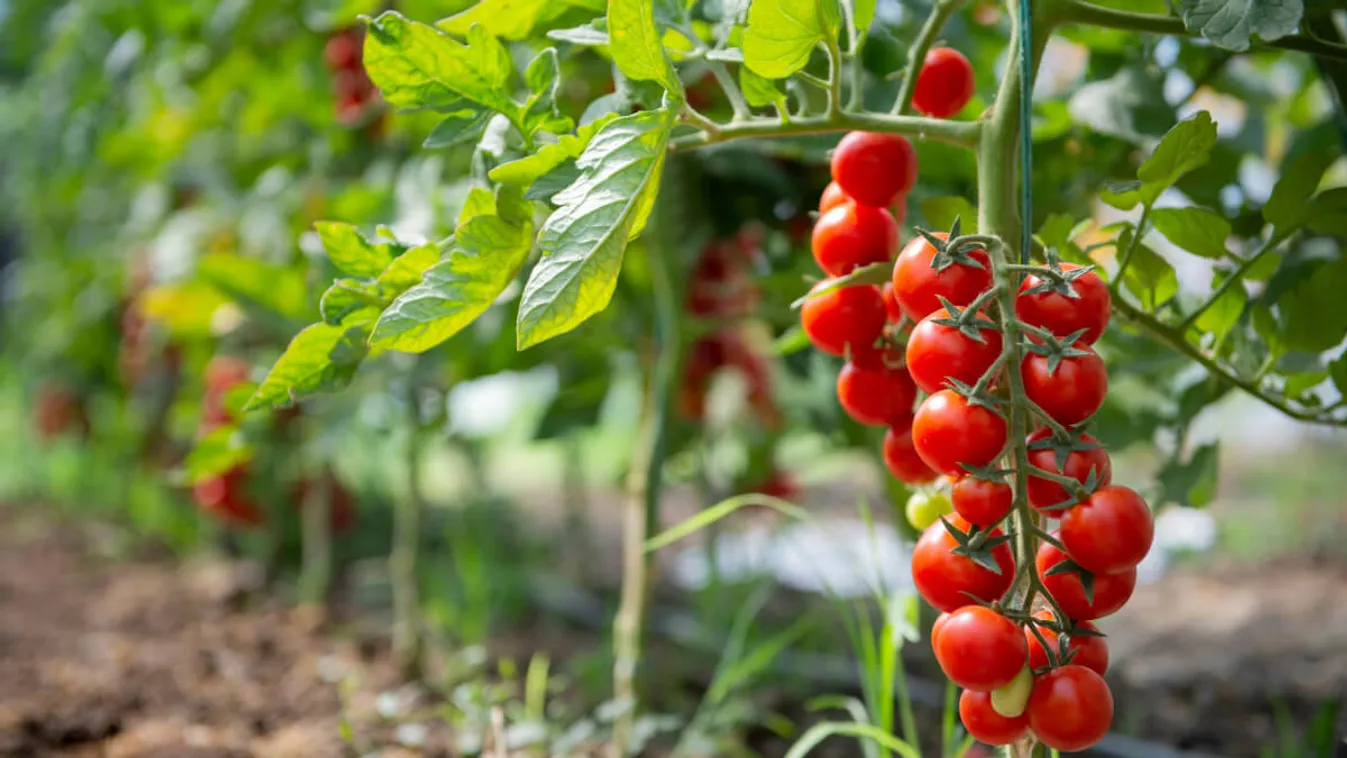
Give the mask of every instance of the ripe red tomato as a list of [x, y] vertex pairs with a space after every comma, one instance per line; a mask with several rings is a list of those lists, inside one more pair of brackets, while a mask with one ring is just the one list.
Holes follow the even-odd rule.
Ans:
[[951, 614], [948, 612], [941, 612], [933, 623], [930, 633], [930, 641], [933, 649], [938, 643], [938, 639], [941, 631], [944, 625], [948, 620]]
[[941, 630], [938, 642], [934, 647], [936, 658], [946, 676], [956, 684], [970, 690], [989, 692], [1008, 684], [1025, 665], [1028, 650], [1021, 627], [998, 612], [979, 605], [967, 605], [952, 612]]
[[[1035, 468], [1073, 478], [1083, 484], [1087, 481], [1091, 470], [1096, 471], [1097, 482], [1101, 487], [1111, 483], [1111, 459], [1102, 447], [1085, 450], [1074, 450], [1069, 453], [1064, 467], [1059, 470], [1054, 450], [1048, 449], [1035, 449], [1031, 448], [1028, 452], [1029, 463]], [[1030, 475], [1026, 481], [1028, 500], [1031, 507], [1041, 510], [1075, 499], [1058, 483]], [[1027, 437], [1029, 445], [1052, 438], [1052, 431], [1044, 426]], [[1099, 441], [1089, 434], [1081, 434], [1081, 442], [1098, 445]], [[1062, 516], [1062, 510], [1044, 511], [1056, 519]]]
[[248, 472], [246, 466], [237, 466], [222, 474], [201, 479], [193, 486], [193, 495], [196, 502], [203, 510], [216, 516], [227, 523], [237, 526], [256, 526], [262, 522], [262, 512], [252, 500], [248, 491]]
[[954, 49], [946, 47], [937, 47], [929, 51], [915, 83], [912, 99], [913, 107], [922, 114], [938, 118], [946, 118], [956, 114], [965, 107], [974, 94], [975, 83], [972, 65], [964, 55]]
[[881, 288], [881, 293], [886, 309], [887, 319], [889, 323], [897, 323], [902, 319], [903, 315], [901, 308], [898, 304], [894, 294], [892, 282], [890, 281], [884, 283]]
[[1148, 504], [1133, 490], [1119, 484], [1097, 489], [1089, 498], [1065, 511], [1061, 516], [1060, 538], [1072, 560], [1087, 570], [1098, 573], [1115, 573], [1134, 568], [1144, 559], [1152, 544], [1154, 536], [1154, 522]]
[[882, 453], [885, 464], [892, 475], [900, 481], [910, 486], [920, 486], [934, 481], [938, 474], [933, 470], [918, 456], [913, 445], [911, 422], [897, 426], [893, 426], [888, 429], [883, 440]]
[[1067, 665], [1036, 677], [1025, 713], [1031, 730], [1040, 741], [1051, 748], [1064, 752], [1081, 751], [1095, 744], [1106, 735], [1111, 724], [1114, 707], [1112, 694], [1103, 678], [1094, 671], [1079, 665]]
[[811, 247], [815, 260], [824, 271], [832, 276], [841, 276], [860, 266], [889, 262], [897, 251], [899, 240], [899, 227], [891, 214], [885, 209], [846, 202], [823, 214], [816, 223], [813, 231]]
[[885, 367], [867, 368], [848, 362], [839, 373], [836, 386], [839, 402], [848, 415], [860, 423], [876, 426], [885, 426], [910, 422], [913, 404], [916, 398], [916, 387], [906, 369]]
[[[1072, 634], [1069, 639], [1069, 650], [1073, 652], [1071, 663], [1093, 670], [1101, 676], [1106, 674], [1109, 661], [1109, 650], [1104, 637]], [[1026, 624], [1024, 632], [1029, 652], [1029, 666], [1033, 669], [1041, 669], [1050, 666], [1047, 654], [1032, 630]], [[1039, 626], [1038, 632], [1055, 654], [1059, 652], [1058, 633], [1049, 628]], [[1035, 613], [1033, 617], [1047, 621], [1052, 621], [1056, 618], [1051, 610], [1045, 609]], [[1098, 628], [1090, 621], [1080, 621], [1073, 625], [1077, 628], [1098, 633]]]
[[851, 198], [847, 196], [840, 186], [835, 181], [829, 183], [821, 195], [818, 209], [820, 216], [824, 215], [834, 208], [851, 201]]
[[[1071, 288], [1078, 294], [1079, 298], [1070, 298], [1053, 291], [1026, 295], [1022, 293], [1042, 283], [1038, 276], [1031, 274], [1024, 278], [1016, 304], [1016, 314], [1026, 323], [1046, 330], [1059, 337], [1065, 337], [1081, 329], [1087, 330], [1080, 340], [1090, 345], [1098, 340], [1109, 323], [1111, 311], [1111, 297], [1107, 284], [1092, 270], [1071, 283]], [[1061, 263], [1062, 271], [1067, 272], [1083, 267], [1070, 263]]]
[[1135, 568], [1112, 574], [1095, 574], [1093, 584], [1093, 602], [1087, 600], [1080, 578], [1075, 572], [1066, 572], [1048, 575], [1048, 570], [1067, 559], [1067, 554], [1045, 541], [1040, 547], [1036, 556], [1036, 569], [1045, 587], [1065, 613], [1074, 621], [1094, 620], [1110, 615], [1123, 607], [1135, 589], [1137, 573]]
[[952, 486], [950, 495], [954, 510], [971, 523], [981, 526], [991, 526], [1001, 521], [1010, 511], [1013, 505], [1014, 493], [1010, 486], [1004, 483], [985, 480], [970, 476], [963, 476]]
[[938, 472], [953, 475], [967, 473], [961, 464], [983, 467], [993, 462], [1000, 454], [1006, 443], [1006, 421], [987, 407], [970, 405], [968, 400], [951, 390], [942, 390], [929, 396], [919, 407], [914, 417], [913, 428], [914, 445], [922, 460]]
[[1048, 371], [1049, 358], [1031, 352], [1024, 358], [1021, 369], [1025, 394], [1059, 423], [1069, 426], [1080, 424], [1094, 414], [1103, 404], [1108, 386], [1107, 371], [1103, 360], [1086, 344], [1079, 342], [1073, 346], [1087, 351], [1087, 355], [1063, 358], [1052, 373]]
[[[963, 556], [954, 555], [951, 551], [959, 545], [941, 521], [927, 528], [914, 547], [912, 559], [913, 582], [919, 593], [926, 601], [939, 610], [951, 612], [974, 603], [973, 597], [988, 602], [999, 599], [1010, 588], [1014, 573], [1014, 561], [1009, 545], [1004, 543], [993, 548], [991, 552], [1000, 570], [996, 573]], [[949, 523], [967, 533], [971, 525], [955, 513], [948, 518]], [[940, 630], [940, 638], [943, 643], [948, 622]], [[992, 531], [992, 536], [1001, 536], [1000, 529]]]
[[[850, 351], [870, 350], [881, 335], [886, 321], [885, 307], [879, 288], [872, 285], [838, 287], [808, 299], [801, 308], [802, 328], [816, 348], [832, 355], [845, 356]], [[816, 290], [830, 284], [831, 280], [826, 280], [815, 287]]]
[[[922, 390], [933, 393], [945, 388], [947, 379], [954, 379], [973, 386], [992, 365], [1001, 353], [1003, 341], [999, 331], [978, 325], [977, 331], [984, 341], [976, 341], [957, 328], [936, 322], [951, 317], [946, 309], [940, 308], [923, 319], [914, 327], [906, 348], [906, 361], [913, 379]], [[988, 327], [993, 326], [989, 320], [985, 322]]]
[[[918, 321], [942, 307], [939, 298], [943, 297], [956, 306], [963, 307], [974, 301], [977, 296], [991, 287], [993, 281], [990, 260], [984, 250], [971, 251], [969, 255], [982, 268], [956, 263], [939, 272], [930, 265], [937, 251], [924, 237], [918, 236], [905, 245], [896, 259], [892, 281], [895, 296], [903, 311], [912, 321]], [[948, 239], [945, 233], [934, 233], [934, 238]]]
[[911, 143], [902, 135], [864, 132], [851, 132], [842, 138], [832, 154], [831, 163], [832, 178], [847, 196], [861, 204], [882, 208], [890, 206], [915, 185], [917, 174], [917, 157]]
[[359, 65], [361, 58], [361, 47], [359, 37], [352, 31], [342, 31], [329, 38], [324, 47], [324, 58], [327, 66], [334, 71], [347, 70]]
[[992, 706], [991, 693], [966, 690], [961, 694], [959, 702], [959, 715], [966, 731], [975, 739], [985, 744], [995, 746], [1008, 745], [1018, 740], [1026, 734], [1029, 728], [1028, 717], [1024, 714], [1011, 718], [1000, 715]]

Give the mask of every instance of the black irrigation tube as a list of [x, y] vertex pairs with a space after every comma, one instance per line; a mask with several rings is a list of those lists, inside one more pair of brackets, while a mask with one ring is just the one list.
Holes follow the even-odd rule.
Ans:
[[[544, 610], [581, 627], [598, 632], [606, 632], [610, 627], [610, 610], [607, 604], [592, 592], [549, 576], [533, 576], [531, 590], [534, 602]], [[860, 691], [856, 660], [845, 655], [800, 654], [786, 651], [769, 667], [770, 671], [804, 678], [823, 687], [834, 687]], [[670, 606], [651, 605], [647, 629], [652, 633], [682, 647], [713, 656], [724, 649], [723, 641], [713, 641], [692, 613]], [[1111, 732], [1085, 755], [1101, 758], [1227, 758], [1213, 753], [1180, 750], [1170, 746]], [[913, 702], [922, 706], [939, 709], [944, 707], [944, 685], [909, 674], [906, 681]]]

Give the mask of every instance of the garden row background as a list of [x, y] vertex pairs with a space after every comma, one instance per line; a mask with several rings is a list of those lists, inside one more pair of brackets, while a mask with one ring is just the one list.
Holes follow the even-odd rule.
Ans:
[[[444, 740], [469, 753], [504, 735], [537, 754], [600, 750], [616, 727], [637, 745], [684, 754], [781, 753], [814, 723], [861, 719], [936, 754], [956, 755], [962, 739], [924, 636], [934, 614], [911, 593], [909, 491], [886, 471], [879, 428], [856, 424], [838, 405], [834, 384], [841, 361], [809, 348], [794, 304], [820, 276], [809, 236], [840, 132], [730, 141], [664, 160], [654, 212], [624, 254], [595, 266], [614, 282], [610, 304], [586, 288], [574, 299], [595, 314], [516, 331], [515, 316], [539, 258], [529, 235], [510, 263], [458, 271], [480, 309], [402, 308], [391, 341], [367, 351], [344, 319], [405, 292], [431, 263], [463, 250], [467, 220], [508, 217], [496, 169], [582, 124], [572, 160], [604, 114], [679, 110], [733, 125], [748, 107], [764, 122], [780, 103], [827, 118], [828, 44], [807, 39], [801, 63], [772, 81], [741, 62], [747, 2], [654, 3], [650, 12], [682, 87], [660, 89], [608, 47], [603, 2], [272, 2], [0, 0], [0, 176], [6, 196], [0, 216], [0, 416], [7, 586], [63, 581], [24, 571], [31, 551], [57, 534], [77, 534], [79, 559], [131, 587], [146, 567], [226, 565], [233, 583], [257, 566], [267, 581], [228, 613], [232, 623], [269, 625], [274, 607], [333, 605], [333, 618], [317, 639], [377, 641], [368, 677], [330, 676], [378, 701], [348, 724], [359, 697], [328, 705], [331, 729], [361, 748]], [[1118, 318], [1096, 346], [1109, 367], [1111, 392], [1092, 429], [1113, 454], [1114, 478], [1144, 493], [1157, 515], [1157, 538], [1132, 605], [1099, 624], [1109, 636], [1118, 711], [1102, 754], [1141, 755], [1162, 745], [1220, 755], [1317, 755], [1347, 687], [1342, 415], [1347, 314], [1342, 185], [1341, 37], [1332, 10], [1311, 3], [1288, 22], [1264, 3], [1094, 4], [1124, 15], [1057, 29], [1044, 53], [1033, 101], [1033, 231], [1064, 257], [1116, 271], [1121, 250], [1133, 258], [1120, 295], [1137, 318]], [[974, 97], [950, 122], [971, 123], [993, 105], [1014, 12], [998, 2], [846, 3], [841, 45], [850, 106], [888, 113], [912, 48], [933, 10], [946, 19], [937, 39], [973, 62]], [[514, 76], [501, 82], [530, 138], [491, 118], [492, 104], [375, 87], [413, 55], [385, 42], [374, 77], [366, 74], [364, 21], [385, 11], [440, 27]], [[950, 144], [912, 138], [921, 173], [905, 200], [900, 240], [977, 219], [974, 155]], [[631, 606], [633, 559], [651, 590], [633, 725], [613, 696], [613, 613]], [[1211, 114], [1217, 139], [1142, 206], [1127, 185], [1169, 130]], [[52, 682], [2, 691], [0, 731], [51, 716]], [[817, 518], [806, 523], [755, 502], [715, 520], [717, 503], [748, 492], [783, 498]], [[267, 378], [300, 331], [326, 343], [286, 378]], [[641, 541], [701, 513], [702, 529], [642, 558]], [[401, 675], [421, 673], [431, 710], [389, 705], [408, 694]], [[1225, 34], [1201, 27], [1200, 7], [1232, 7], [1237, 29]], [[893, 747], [852, 735], [822, 748], [875, 756]], [[529, 177], [538, 207], [577, 175]], [[71, 620], [74, 637], [107, 632], [105, 621]], [[53, 644], [53, 665], [88, 663]], [[1225, 293], [1190, 323], [1183, 318], [1213, 292]], [[305, 398], [293, 409], [269, 409], [293, 390]], [[58, 749], [29, 734], [14, 749]], [[874, 14], [866, 35], [847, 33], [863, 13]], [[126, 705], [123, 729], [145, 715]]]

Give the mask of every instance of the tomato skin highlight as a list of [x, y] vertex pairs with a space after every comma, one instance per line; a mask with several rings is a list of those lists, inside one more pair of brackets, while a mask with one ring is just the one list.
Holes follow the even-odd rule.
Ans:
[[1024, 714], [1011, 718], [1003, 717], [992, 708], [991, 693], [966, 690], [959, 697], [959, 715], [966, 731], [979, 742], [994, 746], [1008, 745], [1018, 740], [1029, 731], [1028, 717]]
[[[1079, 297], [1074, 299], [1052, 291], [1027, 295], [1022, 293], [1042, 283], [1038, 275], [1030, 274], [1022, 280], [1015, 307], [1017, 315], [1026, 323], [1044, 329], [1061, 339], [1084, 328], [1085, 333], [1080, 340], [1090, 346], [1100, 338], [1107, 327], [1111, 314], [1111, 296], [1107, 285], [1097, 273], [1091, 271], [1070, 284]], [[1061, 263], [1062, 271], [1067, 272], [1083, 267], [1072, 263]]]
[[913, 379], [922, 390], [932, 394], [947, 387], [946, 379], [954, 379], [971, 386], [975, 384], [1000, 356], [1003, 344], [1002, 335], [994, 329], [978, 327], [977, 331], [984, 341], [979, 342], [969, 337], [957, 328], [936, 322], [951, 317], [946, 309], [940, 308], [929, 315], [914, 327], [906, 348], [906, 362]]
[[1091, 621], [1110, 615], [1121, 609], [1130, 598], [1136, 586], [1137, 572], [1135, 568], [1119, 573], [1094, 575], [1093, 602], [1088, 601], [1079, 576], [1074, 571], [1048, 575], [1050, 569], [1068, 558], [1067, 554], [1045, 540], [1040, 546], [1035, 559], [1037, 571], [1044, 586], [1057, 602], [1063, 612], [1074, 621]]
[[947, 118], [960, 112], [972, 98], [975, 90], [974, 72], [971, 64], [963, 54], [949, 47], [937, 47], [928, 52], [916, 80], [912, 97], [913, 108], [925, 115], [937, 118]]
[[930, 641], [933, 649], [938, 643], [938, 639], [941, 631], [944, 625], [948, 620], [951, 614], [948, 612], [941, 612], [933, 623], [930, 633]]
[[[1109, 662], [1109, 650], [1105, 638], [1091, 635], [1070, 635], [1069, 648], [1074, 654], [1070, 663], [1088, 668], [1101, 676], [1106, 674]], [[1029, 666], [1033, 669], [1040, 669], [1048, 667], [1050, 662], [1047, 654], [1030, 627], [1026, 624], [1024, 632], [1029, 654]], [[1059, 635], [1051, 629], [1039, 626], [1038, 632], [1056, 654]], [[1033, 614], [1035, 618], [1050, 622], [1056, 620], [1052, 610], [1044, 609]], [[1089, 621], [1079, 621], [1073, 626], [1090, 631], [1098, 631], [1097, 627]]]
[[947, 677], [957, 685], [970, 690], [989, 692], [1009, 684], [1019, 674], [1027, 659], [1028, 649], [1020, 627], [1000, 613], [979, 605], [967, 605], [952, 612], [942, 629], [938, 643], [934, 647], [936, 658]]
[[1112, 694], [1104, 680], [1095, 672], [1082, 666], [1068, 665], [1048, 672], [1037, 677], [1026, 711], [1030, 728], [1039, 740], [1047, 746], [1063, 752], [1081, 751], [1099, 742], [1107, 733], [1112, 721], [1114, 706]]
[[970, 475], [962, 477], [952, 486], [950, 495], [954, 511], [971, 523], [982, 527], [991, 526], [1001, 521], [1010, 511], [1013, 506], [1014, 493], [1009, 484], [979, 479]]
[[[1014, 560], [1009, 545], [1004, 543], [992, 549], [992, 554], [1000, 570], [998, 574], [983, 567], [966, 557], [953, 555], [950, 551], [957, 547], [957, 542], [949, 533], [942, 522], [937, 522], [928, 528], [914, 546], [912, 560], [913, 583], [923, 598], [938, 610], [951, 612], [975, 602], [965, 592], [988, 603], [999, 598], [1010, 588], [1014, 573]], [[967, 533], [971, 525], [956, 514], [948, 518], [950, 524]], [[1001, 536], [1000, 529], [993, 531], [992, 536]], [[943, 641], [944, 628], [940, 634]]]
[[1060, 536], [1067, 553], [1077, 564], [1092, 572], [1108, 574], [1133, 569], [1145, 558], [1154, 540], [1154, 521], [1148, 505], [1134, 490], [1120, 485], [1099, 488], [1089, 498], [1065, 511], [1061, 516]]
[[857, 203], [878, 208], [888, 207], [909, 191], [916, 182], [918, 166], [916, 153], [910, 142], [902, 135], [853, 131], [847, 134], [839, 142], [831, 158], [831, 176], [843, 192]]
[[1041, 407], [1053, 419], [1066, 426], [1074, 426], [1086, 420], [1102, 407], [1108, 387], [1107, 370], [1103, 360], [1086, 344], [1078, 342], [1073, 346], [1088, 351], [1087, 355], [1063, 358], [1051, 374], [1048, 369], [1049, 361], [1047, 357], [1032, 352], [1025, 356], [1021, 366], [1021, 374], [1026, 396]]
[[859, 366], [852, 362], [847, 362], [839, 373], [836, 387], [839, 401], [845, 412], [859, 423], [876, 426], [888, 426], [909, 421], [912, 415], [912, 407], [916, 397], [916, 387], [905, 369], [884, 367], [872, 368]]
[[911, 421], [899, 425], [891, 426], [886, 433], [882, 445], [882, 456], [889, 472], [900, 481], [910, 486], [921, 486], [935, 481], [938, 475], [936, 471], [932, 470], [917, 453], [913, 445]]
[[860, 266], [890, 261], [898, 249], [899, 237], [898, 223], [887, 210], [858, 204], [853, 202], [844, 202], [823, 214], [816, 222], [811, 236], [811, 249], [816, 262], [829, 276], [841, 276]]
[[[1110, 456], [1101, 446], [1087, 450], [1074, 450], [1069, 453], [1064, 467], [1059, 470], [1054, 452], [1050, 449], [1029, 449], [1028, 456], [1030, 465], [1048, 472], [1070, 477], [1083, 484], [1088, 481], [1091, 470], [1095, 471], [1097, 484], [1105, 486], [1111, 483], [1112, 470]], [[1030, 506], [1055, 518], [1060, 518], [1064, 513], [1060, 510], [1043, 511], [1074, 498], [1059, 484], [1044, 478], [1030, 475], [1026, 479], [1027, 495]], [[1046, 427], [1041, 427], [1026, 438], [1029, 444], [1052, 438], [1052, 431]], [[1099, 441], [1088, 433], [1080, 436], [1082, 442], [1098, 445]]]
[[1006, 422], [989, 408], [969, 404], [968, 400], [951, 390], [942, 390], [929, 396], [919, 407], [913, 421], [913, 439], [916, 450], [926, 464], [938, 472], [957, 476], [967, 472], [961, 464], [983, 467], [994, 461], [1000, 454], [1006, 442]]
[[825, 214], [834, 208], [851, 201], [851, 200], [836, 182], [834, 181], [829, 183], [821, 195], [818, 209], [820, 216]]
[[[882, 333], [887, 318], [880, 289], [872, 285], [837, 287], [808, 299], [801, 308], [802, 326], [811, 342], [817, 349], [835, 356], [844, 356], [849, 351], [863, 351], [871, 349]], [[827, 286], [832, 280], [826, 280], [816, 287]]]
[[[937, 251], [924, 237], [918, 236], [904, 246], [895, 261], [893, 277], [894, 294], [904, 313], [914, 321], [919, 321], [942, 307], [940, 296], [961, 309], [971, 303], [992, 285], [991, 263], [985, 250], [973, 250], [968, 255], [980, 264], [982, 268], [956, 263], [939, 272], [930, 265]], [[948, 234], [941, 232], [932, 234], [936, 239], [946, 240]]]

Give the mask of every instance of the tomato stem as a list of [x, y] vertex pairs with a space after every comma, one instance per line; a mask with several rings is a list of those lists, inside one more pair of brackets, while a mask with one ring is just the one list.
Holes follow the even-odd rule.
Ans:
[[757, 118], [726, 124], [718, 124], [707, 119], [702, 123], [684, 122], [699, 127], [699, 132], [673, 138], [670, 149], [677, 152], [738, 140], [754, 138], [758, 139], [859, 131], [901, 134], [906, 136], [927, 138], [970, 149], [978, 145], [982, 122], [956, 121], [915, 116], [900, 116], [872, 113], [853, 113], [840, 110], [823, 116], [801, 116], [788, 121], [776, 118]]

